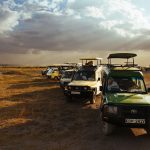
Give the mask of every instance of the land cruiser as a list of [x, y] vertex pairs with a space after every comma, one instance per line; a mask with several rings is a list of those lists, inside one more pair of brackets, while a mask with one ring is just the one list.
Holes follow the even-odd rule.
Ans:
[[[134, 58], [137, 54], [129, 53], [117, 53], [115, 54], [110, 54], [108, 58], [108, 63], [104, 68], [102, 72], [102, 88], [101, 86], [102, 94], [102, 100], [100, 106], [100, 115], [102, 122], [102, 129], [105, 135], [109, 135], [110, 134], [114, 131], [115, 127], [119, 126], [132, 127], [132, 128], [136, 127], [141, 127], [146, 129], [149, 134], [150, 130], [150, 95], [148, 94], [149, 90], [150, 89], [146, 89], [146, 88], [143, 75], [141, 71], [134, 63]], [[127, 61], [125, 65], [112, 65], [111, 60], [113, 58], [120, 58], [127, 59]], [[132, 60], [131, 62], [128, 60]]]
[[69, 70], [65, 70], [62, 74], [60, 81], [60, 87], [65, 90], [66, 88], [67, 90], [67, 85], [70, 83], [75, 72], [75, 69], [71, 69]]
[[[83, 98], [87, 98], [89, 99], [91, 104], [95, 103], [96, 97], [96, 95], [100, 94], [100, 88], [102, 84], [101, 83], [101, 73], [102, 67], [101, 62], [101, 58], [82, 58], [82, 65], [75, 73], [73, 77], [71, 82], [68, 84], [67, 89], [66, 91], [65, 89], [65, 93], [67, 100], [67, 101], [71, 101], [73, 97]], [[92, 64], [95, 62], [96, 62], [96, 64]]]
[[52, 79], [59, 80], [61, 76], [63, 73], [64, 72], [67, 70], [76, 68], [78, 65], [75, 63], [68, 63], [64, 64], [54, 64], [50, 66], [47, 67], [47, 69], [42, 71], [42, 75], [48, 77], [46, 78]]
[[59, 68], [49, 68], [49, 69], [46, 74], [46, 77], [49, 79], [53, 79], [58, 80], [60, 77], [60, 73], [58, 69]]

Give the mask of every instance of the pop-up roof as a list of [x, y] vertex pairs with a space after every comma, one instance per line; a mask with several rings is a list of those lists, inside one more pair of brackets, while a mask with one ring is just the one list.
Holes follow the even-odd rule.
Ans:
[[[138, 56], [136, 55], [138, 54], [130, 53], [112, 53], [114, 54], [110, 54], [107, 58], [108, 60], [108, 64], [111, 65], [112, 63], [111, 64], [111, 59], [115, 59], [113, 58], [119, 59], [117, 58], [122, 59], [127, 59], [127, 62], [125, 62], [126, 64], [124, 65], [129, 66], [135, 66], [134, 61], [134, 57]], [[130, 59], [133, 61], [129, 62], [129, 60]]]
[[96, 60], [96, 66], [102, 65], [101, 64], [102, 58], [95, 57], [97, 58], [80, 58], [81, 62], [82, 60], [82, 65], [86, 65], [89, 66], [87, 65], [91, 66], [95, 64], [93, 64]]
[[110, 54], [108, 57], [108, 59], [115, 58], [119, 58], [126, 59], [133, 58], [137, 56], [137, 54], [131, 53], [113, 53], [114, 54]]

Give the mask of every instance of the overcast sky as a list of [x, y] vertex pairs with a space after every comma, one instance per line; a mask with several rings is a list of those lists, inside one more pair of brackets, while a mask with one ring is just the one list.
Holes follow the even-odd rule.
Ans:
[[109, 53], [120, 52], [134, 52], [138, 54], [136, 61], [141, 65], [149, 65], [150, 47], [150, 1], [146, 0], [0, 0], [0, 63], [32, 65], [46, 65], [54, 63], [75, 62], [81, 57], [91, 57], [89, 56], [104, 57], [104, 62]]

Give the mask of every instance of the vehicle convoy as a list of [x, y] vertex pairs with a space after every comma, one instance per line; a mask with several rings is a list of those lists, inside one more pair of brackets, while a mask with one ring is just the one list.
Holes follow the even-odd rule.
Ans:
[[75, 72], [75, 69], [71, 69], [69, 70], [65, 70], [62, 74], [61, 78], [60, 79], [60, 87], [64, 90], [68, 89], [67, 88], [67, 85], [70, 83]]
[[[82, 58], [82, 65], [75, 73], [73, 77], [71, 82], [68, 85], [65, 91], [64, 92], [66, 93], [64, 93], [67, 99], [67, 101], [71, 101], [73, 97], [74, 98], [87, 98], [89, 99], [91, 104], [95, 103], [96, 97], [97, 95], [101, 93], [100, 88], [102, 84], [101, 83], [101, 72], [102, 68], [101, 61], [103, 59], [99, 58]], [[93, 64], [94, 60], [96, 63], [97, 64]]]
[[54, 64], [50, 66], [47, 67], [47, 69], [41, 71], [42, 75], [48, 77], [46, 78], [58, 80], [62, 77], [61, 76], [66, 70], [71, 69], [78, 67], [77, 64], [73, 63], [68, 63], [64, 64]]
[[[102, 72], [102, 88], [101, 86], [102, 93], [102, 98], [100, 106], [100, 115], [102, 122], [102, 129], [105, 135], [109, 135], [110, 134], [114, 131], [115, 127], [120, 126], [130, 127], [134, 128], [141, 127], [146, 129], [148, 134], [149, 132], [150, 134], [150, 96], [148, 93], [150, 90], [146, 88], [143, 75], [140, 69], [135, 66], [134, 62], [134, 58], [137, 54], [129, 53], [118, 53], [114, 54], [110, 54], [108, 58], [108, 63], [104, 68]], [[113, 59], [114, 58], [127, 59], [127, 61], [125, 65], [116, 65], [111, 63], [111, 59]], [[133, 60], [130, 63], [129, 60]]]

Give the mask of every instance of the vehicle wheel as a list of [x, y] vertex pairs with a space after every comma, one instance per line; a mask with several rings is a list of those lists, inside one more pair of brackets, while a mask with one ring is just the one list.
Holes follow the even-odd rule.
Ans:
[[90, 104], [94, 104], [96, 101], [96, 94], [94, 92], [90, 100]]
[[149, 134], [150, 136], [150, 121], [149, 119], [148, 126], [144, 129], [146, 129], [148, 135]]
[[148, 127], [146, 128], [145, 129], [148, 135], [150, 135], [150, 128]]
[[51, 76], [47, 76], [47, 79], [51, 79]]
[[104, 135], [107, 135], [105, 136], [111, 135], [114, 130], [115, 126], [111, 124], [106, 122], [107, 121], [103, 121], [102, 117], [102, 113], [100, 113], [100, 117], [102, 122], [102, 133], [103, 131]]
[[114, 130], [114, 125], [111, 124], [104, 121], [102, 121], [102, 130], [105, 135], [109, 135], [112, 134], [113, 130]]
[[58, 80], [60, 79], [56, 76], [55, 75], [54, 80]]
[[68, 96], [67, 94], [66, 99], [67, 102], [72, 102], [72, 96]]

